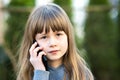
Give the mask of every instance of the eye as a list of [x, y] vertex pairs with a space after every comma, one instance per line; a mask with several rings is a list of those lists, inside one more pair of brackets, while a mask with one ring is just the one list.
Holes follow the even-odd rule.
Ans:
[[55, 34], [58, 36], [59, 36], [63, 35], [60, 33]]
[[46, 39], [48, 37], [46, 36], [42, 36], [41, 39]]

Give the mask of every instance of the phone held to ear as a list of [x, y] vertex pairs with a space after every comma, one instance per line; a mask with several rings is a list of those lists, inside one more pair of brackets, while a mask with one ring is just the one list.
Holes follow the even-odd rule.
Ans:
[[[47, 59], [45, 55], [42, 55], [42, 60], [44, 65], [47, 71]], [[43, 50], [39, 50], [37, 53], [37, 56], [41, 51]], [[38, 43], [36, 47], [39, 47], [40, 45]], [[34, 40], [33, 43], [37, 41], [35, 40]]]

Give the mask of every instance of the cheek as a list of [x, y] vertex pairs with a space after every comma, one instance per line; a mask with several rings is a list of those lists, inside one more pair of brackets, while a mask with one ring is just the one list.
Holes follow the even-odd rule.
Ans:
[[43, 48], [44, 50], [46, 48], [46, 44], [41, 42], [39, 42], [39, 46]]
[[41, 48], [42, 47], [44, 52], [47, 52], [48, 48], [46, 44], [41, 44]]
[[62, 39], [64, 40], [61, 40], [59, 44], [60, 44], [63, 49], [67, 49], [68, 47], [68, 43], [67, 39]]

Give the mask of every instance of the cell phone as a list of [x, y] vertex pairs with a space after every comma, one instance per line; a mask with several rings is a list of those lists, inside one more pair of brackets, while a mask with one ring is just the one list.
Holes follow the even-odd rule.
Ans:
[[[42, 60], [44, 65], [47, 71], [47, 59], [45, 55], [42, 55]], [[43, 51], [41, 50], [40, 49], [37, 53], [38, 56], [39, 52]], [[40, 45], [38, 43], [36, 47], [39, 47]], [[34, 40], [33, 43], [37, 41], [35, 40]]]

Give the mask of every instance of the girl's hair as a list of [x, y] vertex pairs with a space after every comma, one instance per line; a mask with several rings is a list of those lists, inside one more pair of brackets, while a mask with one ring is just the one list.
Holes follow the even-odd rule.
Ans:
[[[68, 49], [66, 53], [63, 57], [63, 63], [65, 67], [65, 74], [68, 75], [69, 80], [94, 80], [91, 72], [88, 68], [84, 60], [79, 54], [75, 44], [73, 31], [72, 29], [72, 25], [68, 17], [63, 9], [57, 5], [52, 3], [48, 3], [50, 4], [43, 5], [35, 9], [34, 10], [30, 15], [26, 25], [25, 34], [24, 32], [23, 40], [21, 46], [19, 55], [18, 72], [17, 80], [32, 80], [33, 75], [34, 71], [33, 67], [30, 62], [29, 59], [30, 57], [29, 52], [29, 48], [30, 48], [32, 44], [34, 39], [35, 39], [35, 35], [38, 33], [42, 33], [42, 32], [44, 28], [46, 33], [48, 33], [50, 31], [50, 27], [53, 31], [64, 31], [66, 34], [68, 38]], [[66, 78], [66, 77], [67, 76], [63, 77]]]

